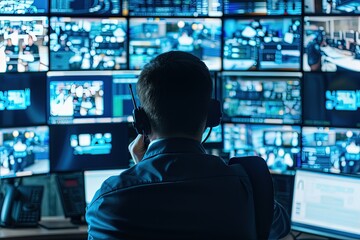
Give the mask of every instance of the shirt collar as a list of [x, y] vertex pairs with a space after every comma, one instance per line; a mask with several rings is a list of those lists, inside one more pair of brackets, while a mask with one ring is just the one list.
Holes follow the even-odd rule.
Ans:
[[206, 154], [205, 150], [201, 144], [201, 143], [195, 140], [187, 138], [166, 138], [162, 139], [157, 139], [151, 142], [144, 156], [143, 160], [145, 160], [152, 157], [156, 155], [167, 153], [193, 153]]

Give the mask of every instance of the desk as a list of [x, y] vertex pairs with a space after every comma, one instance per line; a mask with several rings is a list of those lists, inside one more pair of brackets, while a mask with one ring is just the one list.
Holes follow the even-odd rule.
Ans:
[[[13, 229], [7, 228], [0, 228], [0, 239], [3, 240], [11, 240], [9, 239], [16, 240], [53, 240], [51, 239], [58, 240], [83, 240], [87, 239], [87, 225], [83, 225], [75, 229], [63, 229], [49, 230], [41, 227], [35, 228], [17, 228]], [[43, 217], [42, 220], [49, 221], [55, 220], [56, 222], [64, 218], [57, 217]]]

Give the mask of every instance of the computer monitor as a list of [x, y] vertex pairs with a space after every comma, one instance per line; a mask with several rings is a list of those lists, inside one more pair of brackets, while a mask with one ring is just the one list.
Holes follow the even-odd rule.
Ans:
[[242, 0], [224, 0], [224, 15], [301, 15], [302, 11], [302, 0], [280, 0], [276, 1], [268, 0], [258, 0], [254, 1]]
[[115, 169], [121, 169], [128, 168], [132, 162], [127, 148], [129, 143], [128, 131], [128, 127], [127, 123], [123, 123], [111, 124], [92, 124], [70, 125], [54, 125], [50, 126], [50, 143], [53, 147], [50, 152], [51, 160], [51, 172], [64, 172], [90, 170]]
[[[73, 71], [71, 72], [48, 72], [48, 123], [53, 124], [92, 123], [96, 122], [100, 123], [113, 122], [129, 122], [133, 121], [132, 116], [132, 112], [134, 108], [129, 87], [130, 83], [135, 90], [140, 71], [112, 71], [90, 72]], [[135, 99], [139, 105], [138, 96], [135, 95]]]
[[302, 153], [301, 168], [308, 169], [313, 169], [326, 172], [354, 174], [358, 175], [360, 172], [360, 130], [351, 128], [317, 127], [302, 127]]
[[217, 17], [222, 16], [222, 0], [204, 0], [182, 1], [170, 1], [166, 0], [150, 1], [140, 1], [124, 0], [122, 5], [127, 7], [127, 11], [123, 10], [124, 15], [128, 14], [130, 16], [150, 16], [154, 17], [159, 16], [165, 17], [166, 16], [173, 16], [196, 17], [200, 16], [205, 17], [209, 16], [212, 17]]
[[0, 14], [15, 15], [38, 15], [42, 14], [45, 15], [47, 14], [49, 9], [47, 0], [40, 0], [22, 1], [19, 0], [17, 1], [12, 0], [14, 1], [0, 1]]
[[304, 76], [303, 86], [304, 100], [304, 110], [303, 115], [305, 124], [313, 125], [347, 127], [360, 127], [360, 119], [355, 116], [360, 116], [360, 88], [359, 73], [349, 72], [338, 72], [336, 73], [306, 73]]
[[18, 74], [0, 74], [0, 127], [12, 127], [32, 125], [41, 125], [46, 124], [46, 104], [43, 99], [46, 99], [46, 73], [26, 73]]
[[49, 72], [48, 75], [48, 119], [50, 124], [88, 123], [95, 122], [111, 122], [112, 101], [111, 92], [112, 79], [111, 74], [104, 72], [97, 73], [97, 75], [89, 74], [82, 74], [78, 72]]
[[303, 45], [304, 49], [303, 62], [303, 70], [306, 71], [326, 72], [347, 71], [353, 71], [360, 72], [360, 66], [355, 58], [353, 53], [355, 46], [350, 46], [350, 43], [354, 43], [355, 33], [358, 29], [359, 16], [306, 16], [304, 19], [304, 36]]
[[255, 156], [260, 156], [266, 161], [269, 168], [270, 169], [277, 172], [285, 172], [299, 166], [301, 149], [300, 148], [300, 126], [278, 125], [251, 125], [243, 124], [225, 123], [223, 128], [224, 134], [224, 152], [230, 152], [230, 157]]
[[100, 16], [107, 15], [119, 15], [121, 12], [121, 5], [120, 0], [76, 0], [77, 1], [71, 0], [50, 0], [51, 4], [51, 14], [72, 15], [102, 15]]
[[127, 68], [127, 22], [125, 18], [81, 18], [59, 17], [52, 17], [50, 20], [50, 70], [118, 70]]
[[334, 0], [330, 1], [318, 0], [305, 0], [304, 4], [305, 6], [304, 7], [305, 13], [318, 14], [340, 15], [341, 14], [359, 14], [360, 12], [360, 2], [357, 0]]
[[88, 171], [84, 171], [84, 177], [85, 193], [85, 197], [86, 205], [89, 205], [93, 199], [97, 190], [99, 190], [104, 181], [109, 178], [109, 177], [118, 175], [124, 171], [126, 170], [124, 169], [113, 169], [111, 170], [102, 170]]
[[[3, 45], [0, 49], [1, 60], [0, 63], [0, 72], [32, 72], [47, 71], [49, 67], [48, 38], [48, 17], [33, 16], [29, 17], [23, 16], [0, 16], [0, 45]], [[5, 0], [0, 2], [6, 2]]]
[[[223, 140], [222, 127], [220, 124], [219, 126], [212, 128], [212, 130], [208, 138], [204, 144], [203, 144], [206, 149], [222, 149], [223, 147]], [[210, 128], [207, 128], [203, 134], [202, 139], [202, 141], [204, 141], [208, 134], [210, 130]]]
[[49, 157], [49, 128], [46, 126], [34, 126], [30, 127], [4, 128], [0, 128], [0, 178], [10, 178], [49, 173], [50, 168]]
[[[129, 84], [132, 85], [133, 90], [135, 90], [137, 81], [140, 74], [140, 71], [133, 70], [135, 71], [116, 71], [112, 72], [112, 98], [113, 108], [112, 112], [113, 122], [124, 122], [122, 121], [133, 122], [132, 114], [134, 107], [131, 94], [129, 87]], [[140, 103], [137, 94], [134, 94], [135, 100], [138, 106]]]
[[283, 18], [270, 18], [240, 19], [226, 19], [224, 23], [224, 37], [223, 60], [223, 70], [288, 70], [292, 71], [299, 70], [300, 66], [301, 34], [301, 23], [300, 18], [292, 17], [285, 17]]
[[203, 60], [210, 70], [221, 70], [221, 44], [222, 28], [221, 19], [213, 18], [153, 18], [130, 18], [130, 46], [129, 55], [130, 69], [140, 69], [153, 58], [162, 53], [172, 50], [176, 50], [188, 52], [198, 57]]
[[[300, 78], [302, 74], [292, 73], [261, 73], [257, 72], [253, 73], [242, 73], [222, 72], [223, 105], [224, 121], [251, 123], [289, 124], [297, 124], [301, 123], [301, 115], [302, 107]], [[273, 77], [275, 76], [282, 76], [280, 77]]]
[[295, 178], [294, 187], [293, 202], [291, 219], [292, 223], [292, 229], [297, 231], [304, 232], [337, 239], [360, 239], [360, 206], [358, 200], [360, 193], [360, 178], [316, 172], [297, 170]]

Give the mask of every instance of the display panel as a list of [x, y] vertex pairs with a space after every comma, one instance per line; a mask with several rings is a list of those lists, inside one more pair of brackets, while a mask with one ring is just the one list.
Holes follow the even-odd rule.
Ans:
[[[115, 122], [120, 121], [126, 121], [131, 122], [133, 121], [132, 114], [134, 107], [129, 87], [129, 84], [132, 85], [133, 90], [135, 90], [139, 75], [141, 71], [114, 71], [112, 74], [113, 81], [112, 83], [113, 111], [112, 115]], [[138, 94], [134, 93], [135, 101], [139, 107], [139, 103]]]
[[127, 69], [127, 22], [125, 18], [104, 18], [100, 19], [90, 18], [78, 18], [52, 17], [50, 21], [51, 30], [50, 33], [50, 70], [103, 70], [105, 69], [112, 70]]
[[[222, 126], [220, 125], [215, 127], [213, 127], [209, 137], [208, 138], [206, 142], [206, 144], [214, 144], [218, 143], [221, 144], [222, 142]], [[203, 141], [205, 138], [208, 134], [210, 130], [210, 128], [206, 128], [204, 133], [203, 134]]]
[[330, 0], [332, 1], [324, 0], [304, 0], [305, 9], [305, 13], [318, 14], [329, 14], [333, 15], [338, 14], [359, 14], [360, 12], [360, 1], [358, 0]]
[[198, 57], [203, 60], [210, 70], [221, 70], [221, 19], [197, 18], [196, 19], [190, 18], [179, 19], [173, 18], [130, 18], [130, 48], [129, 52], [130, 60], [130, 69], [140, 69], [154, 57], [162, 53], [172, 50], [176, 50], [188, 52]]
[[360, 115], [360, 86], [359, 73], [345, 72], [347, 73], [317, 73], [306, 73], [304, 77], [304, 123], [311, 125], [329, 126], [352, 127], [360, 127]]
[[224, 0], [224, 15], [245, 15], [243, 14], [250, 15], [300, 15], [302, 12], [302, 0], [257, 0], [253, 1], [243, 0]]
[[50, 153], [51, 159], [51, 171], [54, 172], [75, 171], [92, 170], [122, 168], [128, 168], [130, 164], [130, 156], [127, 148], [128, 144], [128, 128], [127, 124], [122, 123], [120, 124], [100, 124], [66, 125], [52, 125], [50, 129], [50, 140], [51, 146], [57, 146], [52, 148]]
[[304, 71], [321, 71], [325, 72], [346, 71], [360, 71], [360, 40], [358, 32], [360, 25], [360, 16], [346, 16], [332, 17], [324, 16], [320, 17], [314, 16], [304, 17], [304, 46], [303, 67]]
[[113, 170], [109, 170], [89, 171], [84, 171], [84, 175], [85, 195], [85, 200], [87, 205], [89, 205], [95, 195], [96, 191], [100, 189], [101, 186], [105, 180], [112, 176], [118, 175], [122, 172], [126, 170], [122, 169], [115, 169]]
[[293, 18], [259, 19], [226, 19], [224, 23], [224, 38], [223, 61], [223, 70], [300, 70], [301, 32], [301, 22], [300, 18]]
[[301, 160], [300, 155], [301, 151], [300, 146], [300, 126], [294, 126], [258, 125], [234, 124], [226, 123], [224, 125], [224, 151], [230, 152], [230, 157], [255, 156], [261, 156], [267, 163], [269, 169], [279, 172], [284, 172], [298, 166]]
[[49, 124], [85, 123], [111, 121], [112, 102], [111, 93], [111, 75], [104, 73], [105, 74], [92, 75], [88, 74], [84, 75], [74, 72], [74, 74], [58, 72], [59, 73], [48, 73], [48, 114]]
[[143, 1], [139, 0], [123, 0], [123, 6], [128, 8], [128, 10], [123, 10], [123, 15], [136, 16], [187, 16], [191, 17], [204, 16], [209, 16], [213, 17], [222, 16], [222, 0], [191, 0], [179, 1], [157, 0], [158, 1], [147, 0]]
[[49, 169], [50, 165], [49, 160], [49, 130], [47, 126], [39, 126], [35, 127], [2, 128], [0, 128], [0, 178], [5, 178], [27, 176], [37, 174], [42, 174], [49, 173]]
[[336, 128], [312, 127], [303, 127], [302, 134], [303, 134], [302, 143], [302, 159], [301, 168], [314, 169], [327, 172], [354, 174], [360, 174], [360, 129]]
[[[250, 123], [292, 124], [301, 123], [301, 93], [300, 74], [282, 73], [278, 74], [274, 73], [270, 74], [258, 74], [254, 73], [248, 74], [226, 72], [222, 73], [223, 95], [223, 121]], [[282, 76], [280, 77], [270, 77], [272, 76]]]
[[26, 15], [47, 14], [48, 12], [48, 1], [46, 0], [11, 0], [9, 1], [3, 0], [1, 1], [0, 2], [0, 14], [18, 15], [22, 15], [22, 14]]
[[47, 71], [49, 67], [48, 38], [48, 17], [35, 17], [37, 16], [29, 17], [0, 17], [0, 41], [2, 46], [0, 49], [0, 72], [32, 72]]
[[94, 15], [94, 14], [99, 15], [110, 15], [115, 14], [119, 15], [121, 11], [120, 6], [120, 0], [64, 0], [51, 0], [51, 13], [59, 14], [72, 15], [85, 15], [89, 14]]
[[322, 236], [326, 236], [335, 239], [360, 239], [360, 206], [357, 200], [360, 196], [360, 178], [355, 178], [330, 174], [326, 174], [315, 172], [301, 171], [297, 171], [295, 177], [293, 201], [291, 220], [292, 220], [292, 229], [297, 231], [310, 233]]
[[11, 127], [33, 125], [39, 125], [46, 124], [46, 104], [44, 100], [46, 97], [46, 73], [31, 73], [23, 74], [0, 74], [0, 126], [5, 127]]

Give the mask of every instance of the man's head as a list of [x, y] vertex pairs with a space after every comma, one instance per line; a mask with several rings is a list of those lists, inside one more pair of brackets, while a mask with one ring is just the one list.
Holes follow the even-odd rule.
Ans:
[[206, 122], [212, 90], [212, 82], [209, 70], [201, 60], [194, 56], [188, 53], [176, 51], [171, 51], [158, 56], [145, 66], [140, 75], [137, 85], [137, 92], [139, 96], [141, 104], [145, 111], [149, 119], [152, 132], [162, 137], [167, 137], [183, 135], [191, 137], [196, 137], [203, 132]]

